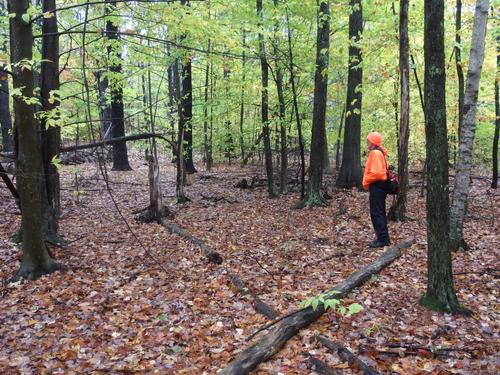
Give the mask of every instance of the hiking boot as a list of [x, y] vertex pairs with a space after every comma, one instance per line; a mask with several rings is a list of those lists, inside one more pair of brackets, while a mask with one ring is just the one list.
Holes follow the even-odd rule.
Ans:
[[376, 240], [374, 241], [373, 241], [368, 245], [370, 249], [371, 248], [381, 248], [389, 245], [391, 243], [387, 242], [384, 242]]

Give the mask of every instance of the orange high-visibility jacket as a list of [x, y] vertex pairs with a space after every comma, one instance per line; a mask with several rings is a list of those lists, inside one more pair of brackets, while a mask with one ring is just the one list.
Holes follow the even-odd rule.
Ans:
[[370, 184], [376, 181], [385, 181], [387, 178], [387, 163], [386, 159], [387, 151], [385, 148], [381, 147], [380, 148], [383, 152], [383, 154], [380, 150], [374, 149], [369, 152], [368, 158], [365, 167], [363, 179], [363, 187], [367, 190]]

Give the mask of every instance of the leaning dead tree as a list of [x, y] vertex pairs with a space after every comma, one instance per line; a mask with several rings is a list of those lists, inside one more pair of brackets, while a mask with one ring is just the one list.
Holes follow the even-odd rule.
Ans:
[[459, 156], [456, 168], [456, 173], [452, 204], [450, 211], [450, 234], [451, 248], [457, 250], [460, 248], [467, 249], [468, 247], [463, 238], [463, 224], [465, 216], [470, 184], [470, 179], [472, 167], [472, 156], [475, 136], [477, 107], [479, 85], [484, 57], [484, 53], [487, 21], [488, 17], [489, 0], [478, 0], [476, 6], [471, 47], [464, 99], [463, 116], [460, 134]]
[[[324, 304], [319, 304], [316, 310], [311, 307], [302, 309], [288, 315], [284, 318], [278, 320], [278, 324], [274, 325], [268, 325], [268, 327], [274, 327], [265, 335], [249, 347], [240, 353], [223, 369], [217, 374], [222, 375], [240, 375], [247, 374], [253, 370], [261, 363], [271, 358], [274, 354], [278, 353], [285, 344], [302, 329], [314, 322], [325, 313]], [[375, 261], [366, 267], [354, 273], [345, 280], [329, 290], [326, 294], [334, 294], [334, 299], [340, 299], [345, 297], [354, 289], [360, 286], [374, 274], [378, 273], [402, 255], [401, 250], [410, 247], [414, 241], [405, 241], [393, 247], [383, 254]]]

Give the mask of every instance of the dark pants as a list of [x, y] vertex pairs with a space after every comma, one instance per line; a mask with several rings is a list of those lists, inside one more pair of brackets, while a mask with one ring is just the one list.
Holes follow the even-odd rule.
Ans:
[[386, 206], [386, 202], [387, 192], [383, 188], [383, 182], [375, 182], [369, 185], [369, 194], [370, 214], [372, 222], [377, 238], [377, 240], [387, 245], [390, 242], [387, 224]]

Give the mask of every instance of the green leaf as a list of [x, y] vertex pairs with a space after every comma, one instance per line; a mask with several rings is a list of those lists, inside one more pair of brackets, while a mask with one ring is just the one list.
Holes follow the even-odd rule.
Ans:
[[52, 158], [51, 163], [51, 165], [52, 163], [58, 172], [60, 170], [62, 166], [60, 158], [56, 155]]
[[350, 315], [358, 313], [361, 311], [362, 311], [363, 307], [359, 304], [358, 303], [354, 303], [348, 306], [347, 316], [348, 315]]
[[31, 19], [31, 16], [27, 13], [23, 13], [25, 14], [22, 14], [21, 18], [22, 20], [25, 24], [29, 24]]
[[314, 299], [311, 304], [311, 305], [314, 311], [315, 310], [316, 310], [318, 306], [320, 301], [318, 300], [320, 299]]

